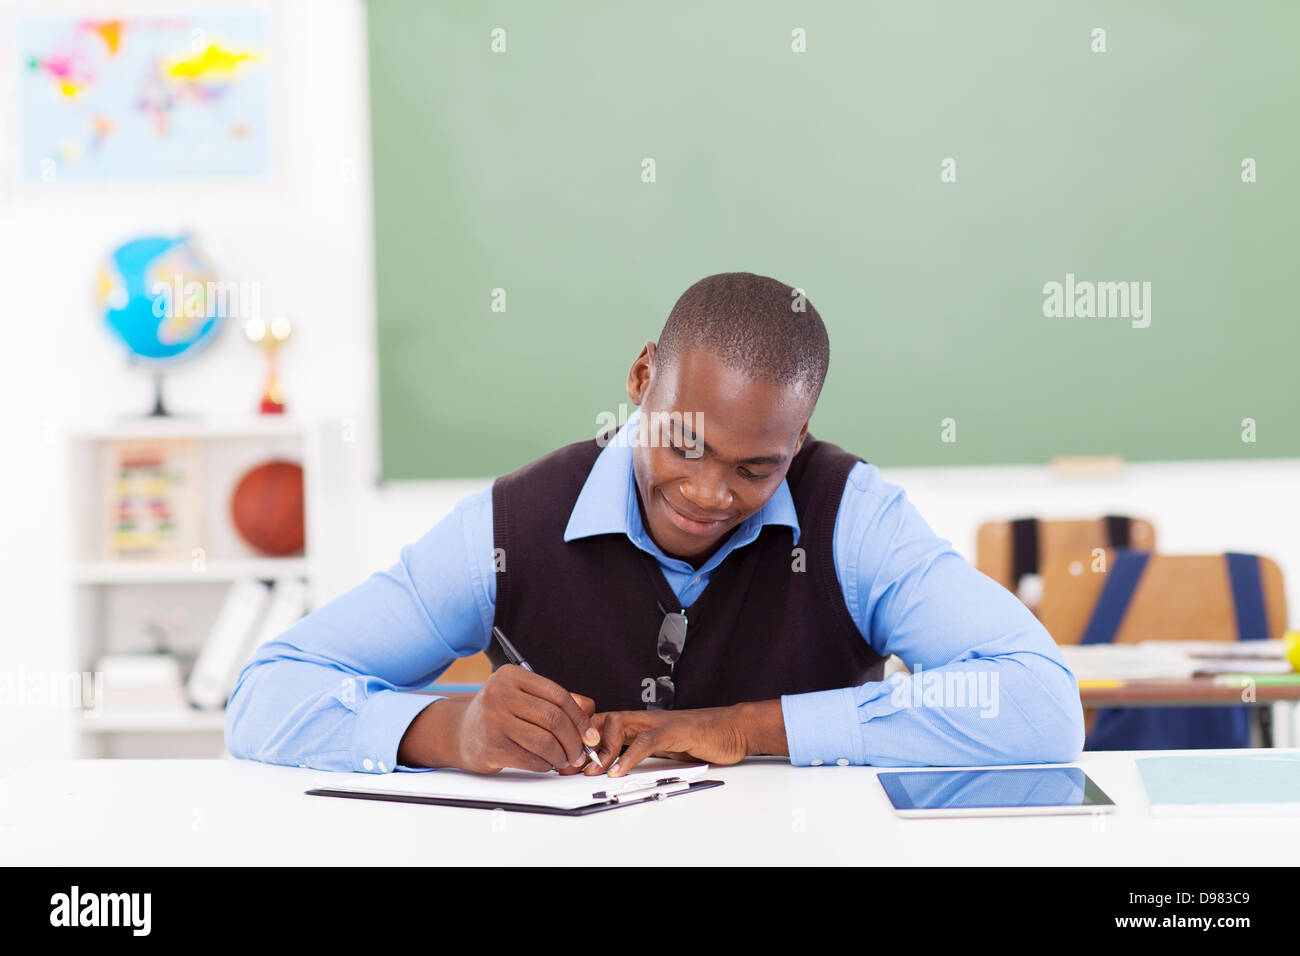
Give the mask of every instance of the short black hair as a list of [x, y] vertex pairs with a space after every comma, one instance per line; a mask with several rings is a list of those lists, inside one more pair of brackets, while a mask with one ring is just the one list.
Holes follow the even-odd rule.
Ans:
[[775, 279], [746, 272], [732, 272], [708, 276], [691, 285], [675, 303], [659, 337], [655, 358], [666, 367], [678, 356], [700, 348], [717, 354], [725, 363], [761, 381], [799, 386], [816, 402], [825, 379], [829, 363], [829, 340], [823, 321], [811, 302], [798, 290]]

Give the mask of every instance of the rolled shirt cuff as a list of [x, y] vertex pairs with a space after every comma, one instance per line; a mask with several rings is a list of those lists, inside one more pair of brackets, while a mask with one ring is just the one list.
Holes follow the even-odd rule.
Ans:
[[857, 688], [850, 687], [781, 697], [781, 701], [791, 764], [798, 766], [866, 764], [868, 759], [863, 746], [855, 692]]
[[352, 743], [352, 771], [357, 772], [384, 773], [395, 771], [421, 771], [431, 769], [397, 765], [397, 753], [400, 742], [415, 717], [433, 702], [448, 698], [385, 690], [370, 695], [359, 713]]

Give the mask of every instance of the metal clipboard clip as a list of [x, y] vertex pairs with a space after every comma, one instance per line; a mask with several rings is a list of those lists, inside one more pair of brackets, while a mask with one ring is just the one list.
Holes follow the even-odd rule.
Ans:
[[679, 777], [667, 777], [654, 780], [639, 781], [641, 780], [627, 781], [620, 789], [612, 791], [604, 790], [592, 793], [593, 799], [613, 803], [649, 799], [662, 800], [668, 795], [690, 789], [690, 782], [683, 780]]

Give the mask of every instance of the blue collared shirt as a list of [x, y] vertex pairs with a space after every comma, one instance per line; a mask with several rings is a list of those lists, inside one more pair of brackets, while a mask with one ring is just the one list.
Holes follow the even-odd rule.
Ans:
[[[897, 655], [911, 672], [857, 686], [781, 697], [791, 764], [802, 765], [950, 766], [1070, 761], [1082, 750], [1084, 724], [1077, 684], [1048, 633], [1020, 601], [957, 554], [949, 542], [935, 535], [898, 486], [886, 482], [873, 465], [858, 462], [846, 481], [833, 533], [834, 566], [848, 609], [864, 639], [882, 656]], [[383, 772], [416, 769], [397, 765], [398, 744], [415, 715], [438, 698], [409, 692], [427, 687], [456, 659], [487, 649], [495, 604], [491, 488], [465, 498], [418, 541], [403, 548], [398, 562], [313, 612], [258, 651], [242, 672], [228, 707], [225, 744], [235, 757], [335, 771]], [[715, 570], [733, 551], [752, 542], [767, 523], [790, 526], [796, 545], [800, 531], [792, 497], [785, 480], [764, 507], [746, 519], [700, 569], [662, 553], [641, 522], [628, 433], [637, 424], [639, 409], [599, 454], [571, 513], [563, 540], [619, 532], [656, 559], [683, 608], [694, 603]]]

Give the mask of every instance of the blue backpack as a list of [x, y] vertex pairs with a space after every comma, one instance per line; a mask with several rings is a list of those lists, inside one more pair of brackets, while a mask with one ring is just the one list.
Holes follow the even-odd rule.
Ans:
[[[1212, 707], [1157, 707], [1100, 709], [1084, 750], [1204, 749], [1249, 747], [1251, 707], [1216, 706]], [[1121, 550], [1117, 553], [1080, 644], [1112, 643], [1148, 561], [1149, 552]], [[1225, 557], [1233, 594], [1238, 640], [1266, 639], [1269, 635], [1257, 555], [1229, 553]]]

